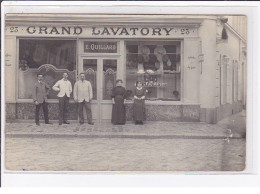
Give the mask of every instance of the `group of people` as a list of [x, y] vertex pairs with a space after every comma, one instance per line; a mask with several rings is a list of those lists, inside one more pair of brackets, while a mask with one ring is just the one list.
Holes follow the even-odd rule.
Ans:
[[[116, 80], [116, 87], [113, 88], [112, 95], [113, 108], [112, 109], [112, 123], [116, 125], [118, 124], [121, 125], [125, 124], [126, 120], [125, 101], [126, 103], [126, 89], [122, 86], [123, 82], [122, 80]], [[134, 95], [133, 114], [133, 119], [135, 122], [135, 124], [142, 124], [145, 119], [145, 103], [146, 89], [142, 87], [142, 83], [139, 81], [136, 82], [136, 87], [134, 91]]]
[[[79, 120], [80, 124], [84, 124], [83, 108], [85, 105], [87, 116], [88, 124], [93, 125], [92, 119], [92, 115], [90, 103], [93, 97], [92, 87], [90, 82], [85, 79], [85, 73], [80, 73], [80, 79], [75, 83], [73, 92], [74, 96], [73, 96], [78, 105], [79, 115]], [[68, 120], [69, 99], [72, 92], [72, 85], [68, 78], [68, 74], [63, 72], [63, 78], [55, 83], [55, 84], [52, 88], [53, 90], [58, 92], [59, 106], [59, 125], [66, 124], [70, 124]], [[36, 106], [35, 117], [35, 121], [36, 125], [40, 125], [39, 120], [39, 111], [41, 107], [43, 108], [44, 118], [46, 124], [50, 124], [48, 114], [48, 109], [46, 100], [49, 93], [51, 89], [48, 84], [43, 81], [43, 77], [42, 73], [37, 75], [38, 81], [34, 84], [33, 95], [33, 100]]]
[[[92, 120], [91, 101], [93, 98], [93, 93], [91, 83], [85, 79], [85, 73], [80, 73], [80, 79], [75, 83], [73, 91], [73, 97], [78, 106], [79, 122], [80, 124], [84, 124], [83, 106], [85, 107], [87, 115], [87, 120], [89, 125], [94, 125]], [[66, 124], [70, 124], [68, 120], [69, 99], [72, 92], [72, 85], [68, 78], [68, 74], [63, 72], [63, 78], [55, 83], [55, 84], [52, 88], [53, 90], [58, 92], [59, 106], [59, 125]], [[35, 113], [35, 121], [36, 125], [40, 125], [39, 118], [39, 113], [41, 106], [44, 114], [45, 124], [53, 124], [49, 122], [48, 111], [47, 97], [51, 89], [49, 85], [43, 81], [43, 74], [38, 74], [37, 76], [38, 80], [35, 84], [33, 90], [33, 100], [36, 106]], [[113, 88], [111, 97], [113, 102], [112, 113], [112, 117], [111, 122], [115, 125], [121, 125], [125, 124], [126, 120], [126, 113], [125, 109], [126, 97], [126, 89], [122, 86], [123, 82], [122, 80], [116, 80], [116, 87]], [[134, 93], [133, 118], [136, 124], [142, 124], [145, 119], [145, 100], [146, 90], [142, 87], [142, 83], [140, 81], [136, 81], [136, 87]]]

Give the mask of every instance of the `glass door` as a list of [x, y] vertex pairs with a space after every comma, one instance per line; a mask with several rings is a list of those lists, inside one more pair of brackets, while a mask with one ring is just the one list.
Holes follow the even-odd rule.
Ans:
[[101, 77], [101, 84], [102, 82], [101, 88], [101, 92], [100, 90], [101, 96], [100, 108], [101, 110], [100, 112], [102, 121], [109, 121], [111, 120], [112, 110], [112, 99], [111, 97], [113, 88], [115, 87], [117, 76], [117, 59], [113, 58], [113, 59], [106, 58], [102, 58], [101, 61], [102, 70]]
[[[112, 112], [112, 101], [111, 96], [113, 87], [115, 87], [116, 78], [117, 72], [117, 58], [94, 57], [83, 57], [80, 64], [79, 69], [79, 73], [84, 72], [87, 80], [91, 83], [93, 91], [93, 99], [91, 105], [93, 121], [96, 122], [110, 121]], [[84, 109], [85, 120], [86, 118], [85, 110]]]
[[[83, 58], [81, 68], [78, 68], [82, 70], [79, 73], [79, 74], [84, 71], [86, 80], [90, 81], [92, 87], [93, 95], [93, 99], [91, 103], [92, 117], [94, 121], [95, 122], [100, 120], [99, 115], [99, 94], [98, 90], [99, 86], [98, 79], [99, 74], [98, 71], [99, 70], [98, 59], [96, 58]], [[85, 119], [87, 119], [85, 109], [83, 110]]]

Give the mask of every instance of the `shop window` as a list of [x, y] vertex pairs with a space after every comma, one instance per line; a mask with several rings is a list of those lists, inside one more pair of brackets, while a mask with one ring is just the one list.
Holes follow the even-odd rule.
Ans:
[[[62, 74], [67, 71], [70, 80], [74, 86], [75, 81], [76, 57], [76, 41], [72, 40], [66, 40], [34, 39], [19, 39], [19, 51], [18, 84], [18, 99], [32, 99], [32, 92], [34, 84], [37, 80], [37, 73], [43, 73], [45, 82], [49, 84], [51, 88], [58, 80], [62, 78]], [[49, 96], [50, 99], [57, 99], [57, 92], [51, 90]]]
[[[180, 66], [181, 62], [180, 47], [181, 46], [180, 41], [170, 41], [166, 42], [158, 41], [150, 41], [148, 42], [128, 42], [126, 45], [126, 89], [131, 93], [134, 89], [136, 81], [141, 81], [143, 85], [147, 90], [147, 99], [150, 100], [176, 101], [180, 101], [180, 96], [181, 92], [180, 83]], [[129, 99], [134, 96], [129, 95]]]

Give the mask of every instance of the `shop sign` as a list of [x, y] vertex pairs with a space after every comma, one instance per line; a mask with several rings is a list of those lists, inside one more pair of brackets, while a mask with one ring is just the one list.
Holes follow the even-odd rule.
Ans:
[[117, 53], [117, 42], [96, 42], [84, 41], [84, 53]]
[[145, 79], [144, 83], [143, 81], [143, 86], [146, 87], [166, 87], [167, 85], [167, 83], [159, 82], [157, 82], [157, 76], [146, 76]]
[[132, 26], [104, 26], [100, 27], [94, 26], [56, 26], [34, 25], [28, 26], [10, 26], [6, 27], [6, 35], [10, 35], [47, 36], [55, 37], [68, 36], [86, 37], [99, 38], [129, 38], [136, 37], [140, 38], [147, 37], [151, 38], [158, 37], [156, 38], [175, 37], [194, 37], [198, 36], [198, 29], [195, 27], [189, 27], [171, 26], [171, 25], [163, 27], [154, 27]]
[[147, 82], [144, 82], [143, 85], [145, 87], [166, 87], [167, 85], [167, 83], [162, 83], [151, 81]]

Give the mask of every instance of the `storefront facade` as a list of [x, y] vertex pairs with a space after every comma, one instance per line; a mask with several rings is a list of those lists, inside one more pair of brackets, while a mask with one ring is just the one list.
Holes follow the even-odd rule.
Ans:
[[[93, 118], [98, 122], [109, 121], [111, 117], [112, 104], [111, 97], [111, 91], [115, 84], [115, 79], [122, 79], [127, 91], [127, 120], [132, 120], [132, 102], [134, 85], [137, 80], [142, 81], [143, 85], [147, 90], [146, 111], [147, 120], [158, 121], [200, 121], [210, 123], [214, 123], [221, 119], [224, 111], [226, 116], [241, 111], [246, 92], [245, 87], [246, 76], [245, 72], [246, 62], [244, 51], [247, 43], [227, 28], [227, 32], [232, 42], [218, 41], [218, 34], [225, 24], [221, 23], [218, 17], [214, 16], [162, 16], [158, 17], [148, 16], [95, 16], [73, 15], [69, 16], [39, 15], [7, 15], [6, 20], [5, 40], [6, 102], [6, 120], [13, 120], [34, 119], [34, 105], [32, 99], [32, 88], [37, 79], [37, 74], [42, 73], [46, 82], [52, 87], [58, 79], [62, 78], [62, 73], [67, 72], [73, 86], [78, 77], [79, 73], [84, 72], [87, 78], [92, 84], [94, 96], [92, 103]], [[49, 99], [49, 112], [51, 121], [58, 119], [58, 102], [55, 90], [50, 92]], [[71, 96], [70, 105], [70, 120], [77, 120], [77, 106]], [[232, 67], [227, 64], [227, 57], [232, 57]], [[238, 48], [233, 48], [234, 42], [239, 42]], [[228, 77], [228, 71], [232, 72], [232, 77]], [[233, 53], [228, 53], [229, 45]], [[232, 92], [229, 96], [230, 88]]]

